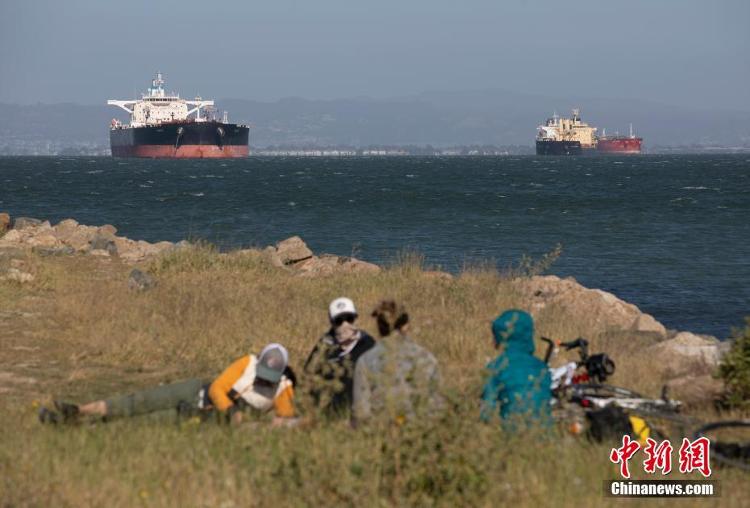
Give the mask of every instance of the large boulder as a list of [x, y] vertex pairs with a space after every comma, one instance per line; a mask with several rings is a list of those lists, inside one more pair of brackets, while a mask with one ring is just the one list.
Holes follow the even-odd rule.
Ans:
[[27, 217], [17, 217], [13, 222], [13, 228], [17, 230], [22, 230], [27, 228], [34, 227], [41, 225], [43, 221], [39, 219]]
[[294, 267], [297, 271], [298, 275], [305, 277], [313, 277], [330, 275], [337, 271], [339, 260], [338, 256], [328, 255], [323, 255], [319, 257], [313, 256], [295, 265]]
[[0, 213], [0, 236], [2, 236], [6, 231], [10, 229], [11, 225], [11, 218], [9, 214], [7, 213]]
[[294, 268], [300, 276], [307, 277], [330, 275], [336, 273], [376, 273], [382, 270], [377, 265], [349, 257], [341, 257], [328, 254], [324, 254], [319, 257], [314, 256], [294, 265]]
[[52, 248], [61, 246], [61, 243], [54, 234], [46, 231], [43, 231], [39, 233], [29, 237], [26, 240], [26, 244], [33, 247], [48, 248]]
[[284, 267], [284, 264], [278, 254], [276, 248], [272, 246], [268, 246], [262, 251], [264, 257], [271, 265], [275, 267], [280, 268]]
[[54, 234], [62, 241], [67, 240], [76, 230], [79, 225], [78, 222], [72, 219], [64, 219], [54, 226]]
[[78, 225], [75, 229], [64, 241], [67, 244], [79, 252], [86, 252], [91, 249], [90, 243], [96, 234], [97, 232], [97, 228], [83, 225]]
[[104, 225], [97, 228], [97, 233], [103, 236], [110, 237], [114, 237], [117, 232], [117, 227], [116, 229], [113, 225], [107, 224]]
[[157, 253], [161, 253], [173, 250], [176, 248], [175, 244], [171, 242], [167, 241], [161, 241], [154, 244], [153, 245], [153, 249], [155, 249]]
[[667, 331], [664, 325], [657, 321], [651, 314], [641, 313], [634, 322], [631, 328], [635, 332], [653, 333], [661, 337], [665, 337], [667, 335]]
[[698, 376], [689, 375], [670, 380], [666, 384], [670, 398], [680, 401], [687, 406], [702, 405], [707, 402], [713, 402], [721, 399], [724, 392], [724, 383], [720, 380], [709, 374], [705, 374]]
[[339, 271], [347, 273], [377, 273], [381, 271], [381, 269], [378, 265], [360, 260], [352, 257], [344, 257], [339, 259]]
[[91, 251], [103, 251], [112, 256], [117, 255], [117, 247], [112, 235], [98, 231], [91, 239], [89, 243]]
[[12, 229], [0, 238], [0, 244], [6, 246], [10, 246], [21, 243], [23, 239], [23, 237], [20, 231], [13, 229]]
[[722, 349], [719, 341], [713, 337], [701, 336], [686, 332], [680, 332], [672, 338], [655, 344], [648, 349], [649, 357], [653, 359], [655, 366], [668, 378], [674, 378], [685, 375], [704, 375], [711, 374], [719, 365], [722, 355]]
[[303, 261], [313, 257], [313, 253], [299, 236], [294, 236], [277, 243], [276, 248], [276, 253], [280, 261], [285, 265], [289, 265]]
[[556, 276], [534, 276], [534, 277], [514, 279], [513, 286], [527, 302], [531, 312], [536, 315], [551, 307], [559, 308], [573, 320], [585, 324], [592, 334], [610, 331], [626, 331], [649, 332], [660, 338], [666, 338], [667, 332], [664, 326], [651, 316], [640, 311], [637, 306], [624, 301], [612, 294], [598, 289], [590, 289], [583, 286], [571, 277], [562, 279]]
[[130, 273], [128, 279], [128, 287], [130, 290], [142, 292], [150, 289], [156, 286], [157, 283], [153, 276], [138, 269], [133, 269]]

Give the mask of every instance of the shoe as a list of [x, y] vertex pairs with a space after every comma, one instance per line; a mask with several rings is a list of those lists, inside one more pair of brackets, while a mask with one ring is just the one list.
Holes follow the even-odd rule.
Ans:
[[79, 414], [79, 409], [78, 405], [55, 400], [54, 404], [56, 408], [62, 416], [64, 422], [68, 422], [75, 419]]
[[53, 411], [50, 410], [45, 407], [41, 407], [38, 413], [38, 418], [41, 424], [55, 424], [59, 423], [59, 415]]

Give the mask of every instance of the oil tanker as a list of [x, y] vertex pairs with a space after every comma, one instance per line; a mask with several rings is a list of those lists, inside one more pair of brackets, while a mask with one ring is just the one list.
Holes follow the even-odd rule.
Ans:
[[184, 100], [174, 93], [166, 94], [161, 73], [157, 73], [152, 85], [140, 100], [108, 100], [106, 104], [118, 107], [130, 114], [130, 125], [124, 125], [116, 119], [112, 120], [110, 127], [110, 141], [112, 156], [117, 157], [175, 158], [235, 158], [248, 156], [249, 126], [228, 122], [226, 111], [221, 121], [214, 118], [214, 100], [204, 100], [198, 97], [194, 100]]
[[605, 154], [641, 154], [642, 137], [636, 137], [633, 133], [632, 125], [631, 123], [629, 136], [622, 136], [616, 135], [612, 137], [607, 137], [605, 132], [598, 138], [597, 145], [597, 152]]
[[555, 114], [537, 128], [536, 145], [536, 155], [571, 155], [600, 154], [640, 154], [643, 139], [634, 135], [631, 124], [629, 136], [614, 136], [608, 137], [603, 130], [602, 136], [597, 136], [596, 132], [598, 129], [581, 120], [579, 109], [573, 109], [571, 118], [563, 118]]

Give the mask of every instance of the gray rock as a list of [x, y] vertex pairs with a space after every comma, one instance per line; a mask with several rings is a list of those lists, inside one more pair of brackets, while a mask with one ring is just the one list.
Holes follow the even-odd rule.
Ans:
[[43, 221], [35, 218], [23, 217], [17, 217], [13, 222], [13, 229], [20, 230], [41, 225]]
[[0, 247], [0, 260], [7, 259], [7, 260], [12, 259], [21, 259], [25, 258], [25, 254], [23, 250], [19, 248], [15, 247]]
[[128, 280], [128, 289], [141, 292], [151, 289], [156, 286], [157, 282], [153, 276], [138, 269], [133, 269], [130, 273]]
[[59, 256], [72, 255], [76, 253], [75, 249], [67, 245], [60, 247], [33, 247], [32, 251], [38, 255], [43, 257], [54, 256]]
[[118, 250], [114, 240], [111, 237], [104, 234], [96, 233], [89, 243], [91, 250], [102, 250], [113, 256], [118, 254]]

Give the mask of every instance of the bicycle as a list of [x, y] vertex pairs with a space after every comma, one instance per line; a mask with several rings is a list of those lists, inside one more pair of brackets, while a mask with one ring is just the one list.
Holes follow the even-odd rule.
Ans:
[[[569, 362], [560, 367], [550, 369], [552, 380], [553, 408], [563, 413], [562, 417], [580, 421], [581, 417], [573, 410], [562, 410], [562, 406], [582, 408], [584, 416], [608, 408], [616, 408], [630, 416], [635, 416], [649, 421], [648, 427], [654, 430], [655, 434], [663, 436], [667, 434], [663, 429], [667, 426], [677, 425], [683, 433], [689, 425], [693, 425], [697, 421], [679, 413], [682, 404], [678, 401], [669, 399], [666, 388], [662, 390], [661, 398], [655, 399], [646, 397], [632, 390], [603, 383], [615, 372], [615, 362], [605, 353], [589, 355], [589, 341], [580, 337], [572, 341], [563, 342], [541, 337], [549, 345], [543, 359], [547, 365], [555, 353], [562, 347], [567, 351], [578, 349], [580, 357], [579, 361]], [[660, 422], [658, 429], [653, 422]]]

